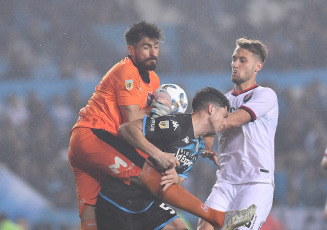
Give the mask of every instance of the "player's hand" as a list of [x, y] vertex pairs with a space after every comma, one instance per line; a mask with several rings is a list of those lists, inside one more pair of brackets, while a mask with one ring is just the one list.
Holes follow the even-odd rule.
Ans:
[[163, 171], [168, 169], [173, 168], [180, 166], [180, 162], [178, 160], [173, 154], [165, 152], [162, 152], [162, 153], [158, 155], [154, 158], [149, 159], [152, 163], [155, 168], [160, 171]]
[[171, 106], [172, 104], [171, 98], [168, 92], [164, 90], [160, 89], [158, 89], [154, 91], [154, 97], [153, 101], [151, 105], [150, 114], [150, 116], [155, 118], [161, 116], [171, 114], [172, 110]]
[[216, 151], [212, 149], [204, 149], [202, 153], [201, 154], [202, 157], [205, 158], [209, 158], [211, 160], [218, 166], [220, 165], [218, 159], [218, 155]]
[[179, 181], [179, 176], [176, 171], [174, 166], [164, 172], [162, 177], [160, 185], [163, 186], [162, 190], [165, 191], [169, 186], [173, 184], [177, 184]]

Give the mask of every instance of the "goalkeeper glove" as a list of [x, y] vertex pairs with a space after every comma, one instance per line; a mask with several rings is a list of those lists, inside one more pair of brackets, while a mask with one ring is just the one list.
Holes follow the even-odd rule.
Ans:
[[162, 89], [156, 89], [153, 94], [154, 98], [151, 105], [152, 106], [150, 114], [152, 118], [153, 117], [156, 118], [160, 116], [171, 114], [172, 110], [171, 105], [172, 105], [171, 98], [168, 92]]

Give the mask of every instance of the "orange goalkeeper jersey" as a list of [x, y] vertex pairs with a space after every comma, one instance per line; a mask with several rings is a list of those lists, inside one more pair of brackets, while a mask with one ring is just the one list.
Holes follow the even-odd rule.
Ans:
[[133, 63], [130, 57], [126, 57], [110, 69], [102, 79], [98, 86], [96, 86], [93, 96], [89, 99], [88, 104], [80, 110], [79, 117], [76, 124], [74, 125], [73, 129], [77, 127], [85, 127], [99, 129], [103, 129], [117, 136], [119, 126], [122, 124], [122, 118], [118, 106], [123, 105], [140, 105], [140, 109], [145, 109], [150, 102], [152, 93], [160, 86], [160, 81], [155, 72], [149, 70], [149, 83], [144, 82], [137, 68]]

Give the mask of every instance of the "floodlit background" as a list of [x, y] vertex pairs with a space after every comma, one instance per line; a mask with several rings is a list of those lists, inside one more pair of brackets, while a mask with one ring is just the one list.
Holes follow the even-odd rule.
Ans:
[[[264, 67], [257, 78], [259, 84], [273, 88], [278, 94], [280, 110], [279, 126], [276, 135], [276, 185], [274, 205], [270, 216], [284, 225], [284, 229], [309, 230], [322, 230], [327, 228], [322, 216], [327, 193], [327, 175], [320, 167], [320, 161], [327, 144], [327, 76], [326, 72], [327, 56], [327, 5], [325, 0], [205, 0], [37, 0], [0, 0], [0, 199], [0, 214], [5, 214], [14, 222], [26, 224], [24, 229], [71, 230], [78, 229], [79, 223], [74, 180], [67, 157], [67, 150], [69, 143], [69, 132], [78, 117], [78, 112], [85, 104], [103, 75], [116, 63], [127, 55], [124, 33], [128, 26], [142, 19], [157, 24], [165, 30], [165, 39], [160, 48], [159, 64], [156, 71], [163, 83], [176, 83], [185, 89], [190, 101], [196, 90], [206, 86], [213, 86], [226, 93], [233, 88], [230, 78], [230, 62], [236, 39], [243, 36], [262, 40], [268, 47], [270, 51]], [[211, 161], [199, 159], [184, 186], [204, 202], [215, 180], [215, 166]], [[194, 230], [198, 219], [184, 212], [179, 212]]]

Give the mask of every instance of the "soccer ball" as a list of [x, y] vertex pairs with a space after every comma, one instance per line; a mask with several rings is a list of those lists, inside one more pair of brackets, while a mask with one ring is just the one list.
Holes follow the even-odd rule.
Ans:
[[184, 113], [186, 110], [188, 105], [188, 101], [187, 96], [184, 90], [179, 86], [175, 84], [164, 84], [160, 86], [159, 89], [162, 89], [168, 92], [171, 97], [172, 101], [172, 114], [180, 113]]

